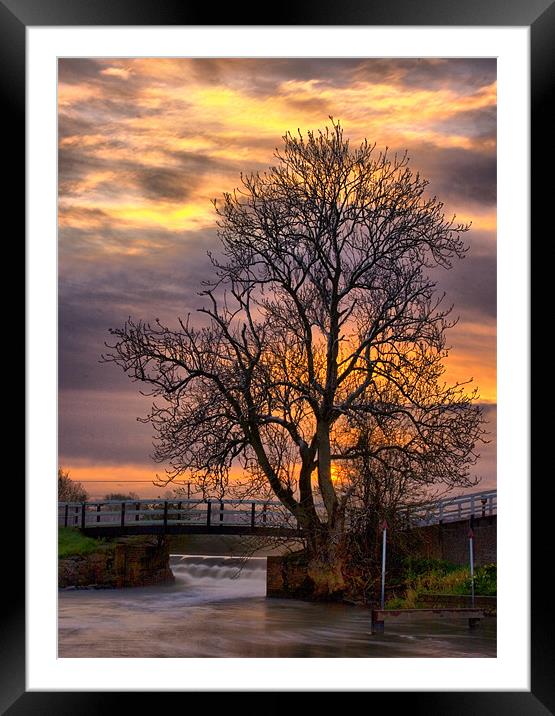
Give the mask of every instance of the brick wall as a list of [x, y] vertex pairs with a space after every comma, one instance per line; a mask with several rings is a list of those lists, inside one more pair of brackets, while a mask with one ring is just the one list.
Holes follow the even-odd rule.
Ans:
[[[463, 521], [430, 526], [415, 530], [416, 542], [416, 549], [424, 557], [447, 560], [456, 564], [467, 565], [469, 561], [469, 542], [468, 538], [469, 526], [469, 521]], [[497, 562], [496, 530], [496, 515], [489, 517], [484, 517], [474, 520], [473, 530], [474, 534], [474, 558], [476, 566]]]

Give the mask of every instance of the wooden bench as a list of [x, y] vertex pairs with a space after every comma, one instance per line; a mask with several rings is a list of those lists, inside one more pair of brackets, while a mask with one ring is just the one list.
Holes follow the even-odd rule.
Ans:
[[386, 619], [395, 619], [401, 617], [411, 619], [419, 619], [423, 617], [440, 618], [459, 618], [468, 619], [468, 624], [469, 628], [474, 628], [484, 616], [484, 609], [470, 608], [438, 608], [434, 609], [422, 608], [415, 609], [376, 609], [372, 610], [371, 623], [371, 634], [383, 633]]

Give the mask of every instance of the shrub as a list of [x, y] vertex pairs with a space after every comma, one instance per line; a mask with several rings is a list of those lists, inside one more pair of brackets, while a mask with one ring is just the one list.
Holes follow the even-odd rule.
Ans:
[[[387, 608], [415, 608], [421, 595], [428, 594], [442, 594], [471, 595], [472, 585], [469, 569], [440, 560], [409, 558], [405, 562], [405, 570], [404, 577], [406, 589], [404, 598], [395, 597], [387, 602]], [[496, 564], [489, 564], [478, 568], [475, 572], [474, 578], [475, 594], [479, 596], [496, 596]]]
[[[496, 585], [496, 564], [489, 564], [479, 567], [475, 572], [474, 579], [475, 595], [492, 596], [496, 596], [497, 592]], [[466, 585], [469, 593], [471, 592], [471, 580], [469, 574]]]

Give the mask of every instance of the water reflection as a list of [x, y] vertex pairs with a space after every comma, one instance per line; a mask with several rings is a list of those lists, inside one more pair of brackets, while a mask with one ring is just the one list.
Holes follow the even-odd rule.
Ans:
[[117, 590], [90, 590], [64, 591], [59, 593], [59, 657], [447, 657], [496, 657], [496, 620], [487, 619], [473, 632], [469, 631], [465, 621], [428, 621], [387, 624], [385, 634], [371, 636], [369, 610], [350, 606], [265, 598], [266, 558], [250, 558], [239, 573], [239, 561], [235, 558], [172, 556], [172, 566], [177, 582], [171, 586]]

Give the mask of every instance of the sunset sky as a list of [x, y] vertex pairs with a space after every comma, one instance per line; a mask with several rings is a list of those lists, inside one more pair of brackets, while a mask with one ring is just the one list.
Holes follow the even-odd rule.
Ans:
[[471, 247], [468, 257], [437, 277], [460, 321], [447, 337], [453, 349], [448, 362], [448, 379], [474, 378], [488, 417], [491, 443], [481, 448], [482, 457], [476, 469], [484, 487], [495, 487], [496, 337], [496, 64], [494, 59], [117, 59], [63, 59], [59, 61], [59, 463], [96, 498], [110, 491], [133, 491], [143, 496], [164, 494], [150, 483], [164, 468], [150, 460], [152, 428], [135, 420], [147, 413], [150, 403], [116, 366], [98, 363], [111, 327], [120, 327], [128, 316], [170, 322], [199, 307], [199, 281], [211, 275], [206, 251], [219, 251], [211, 199], [238, 185], [239, 173], [267, 169], [284, 132], [322, 128], [330, 115], [341, 121], [346, 136], [355, 144], [366, 137], [380, 148], [409, 152], [412, 167], [430, 180], [430, 191], [445, 202], [445, 211], [473, 224], [466, 237]]

